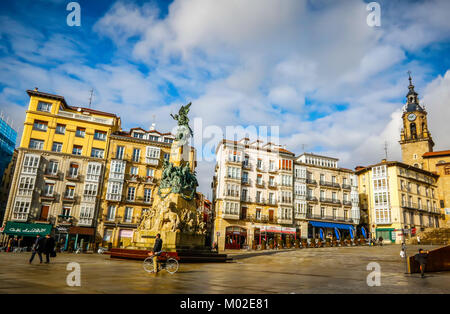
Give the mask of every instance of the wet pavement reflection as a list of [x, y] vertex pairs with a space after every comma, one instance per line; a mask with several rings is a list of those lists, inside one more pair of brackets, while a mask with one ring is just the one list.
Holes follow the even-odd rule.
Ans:
[[[60, 254], [49, 264], [39, 264], [36, 259], [32, 265], [27, 264], [31, 253], [0, 253], [0, 293], [194, 293], [198, 294], [211, 293], [223, 293], [227, 294], [242, 293], [418, 293], [450, 293], [450, 272], [430, 273], [422, 280], [419, 274], [408, 275], [404, 274], [405, 268], [404, 261], [399, 257], [400, 245], [390, 245], [381, 247], [359, 247], [304, 249], [250, 257], [241, 256], [233, 262], [216, 264], [181, 264], [178, 273], [171, 275], [164, 271], [157, 274], [151, 274], [144, 272], [141, 261], [110, 259], [108, 255], [88, 254]], [[78, 262], [81, 268], [81, 287], [69, 287], [66, 282], [66, 277], [71, 272], [66, 269], [68, 262]], [[366, 281], [368, 274], [367, 265], [372, 262], [378, 262], [381, 268], [381, 286], [369, 287]], [[418, 247], [408, 247], [408, 255], [416, 254]]]

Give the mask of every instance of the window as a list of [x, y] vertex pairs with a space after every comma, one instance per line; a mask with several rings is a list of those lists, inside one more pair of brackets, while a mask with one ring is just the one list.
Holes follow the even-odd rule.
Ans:
[[170, 159], [170, 154], [168, 153], [164, 153], [164, 159], [167, 161], [171, 160]]
[[47, 174], [53, 175], [57, 175], [58, 167], [58, 162], [56, 161], [50, 160], [47, 169]]
[[26, 154], [24, 160], [22, 173], [31, 174], [36, 174], [38, 169], [39, 161], [40, 157], [36, 155], [32, 155]]
[[61, 124], [57, 124], [55, 131], [56, 134], [65, 134], [65, 132], [66, 126]]
[[27, 218], [30, 207], [30, 202], [28, 201], [16, 201], [15, 204], [13, 214], [13, 219], [18, 220], [26, 220]]
[[116, 159], [123, 159], [124, 151], [124, 147], [122, 146], [117, 146], [116, 155]]
[[275, 164], [273, 160], [270, 160], [269, 163], [269, 171], [274, 171], [275, 169]]
[[52, 149], [53, 152], [61, 152], [62, 150], [62, 146], [63, 144], [59, 142], [53, 142]]
[[102, 131], [95, 130], [94, 135], [94, 139], [97, 140], [106, 141], [107, 133]]
[[74, 145], [73, 148], [72, 154], [75, 155], [81, 155], [82, 153], [82, 146]]
[[131, 167], [130, 168], [130, 175], [136, 175], [137, 177], [138, 173], [138, 167], [133, 166]]
[[[146, 149], [146, 163], [151, 164], [155, 164], [155, 160], [153, 159], [159, 159], [160, 157], [160, 148], [156, 147], [147, 146]], [[159, 161], [156, 161], [156, 165], [158, 162]]]
[[152, 190], [150, 189], [144, 189], [144, 202], [146, 203], [150, 203], [151, 201], [151, 196]]
[[87, 171], [86, 180], [91, 181], [98, 181], [100, 177], [101, 171], [101, 164], [97, 163], [89, 163], [88, 166]]
[[154, 169], [150, 168], [147, 168], [147, 177], [154, 177]]
[[30, 139], [30, 141], [29, 148], [32, 149], [43, 150], [44, 145], [44, 141], [42, 140]]
[[150, 135], [149, 138], [149, 140], [154, 141], [159, 141], [159, 137], [158, 136], [154, 136]]
[[91, 157], [98, 158], [103, 158], [104, 156], [104, 151], [103, 149], [93, 148], [92, 147], [91, 156]]
[[131, 207], [127, 207], [125, 208], [124, 221], [130, 223], [132, 220], [133, 212], [133, 208]]
[[75, 187], [70, 185], [71, 186], [67, 185], [69, 186], [66, 186], [65, 195], [64, 193], [64, 198], [69, 199], [73, 199], [74, 197], [74, 195]]
[[335, 208], [333, 208], [333, 219], [336, 219], [337, 215], [337, 209]]
[[51, 105], [51, 103], [47, 103], [45, 102], [39, 101], [37, 106], [37, 110], [40, 111], [47, 112], [51, 112], [52, 103]]
[[135, 162], [139, 162], [140, 160], [140, 154], [141, 150], [139, 148], [135, 148], [133, 149], [133, 153], [132, 160]]
[[53, 196], [54, 190], [54, 184], [52, 183], [45, 183], [44, 188], [44, 195], [47, 196]]
[[74, 178], [76, 178], [78, 175], [78, 164], [74, 163], [71, 163], [69, 169], [69, 174], [68, 172], [69, 177]]
[[84, 138], [85, 136], [85, 128], [81, 128], [79, 126], [76, 130], [75, 136], [77, 137], [81, 137]]
[[133, 137], [141, 139], [145, 138], [144, 137], [144, 133], [134, 132], [133, 133]]
[[262, 161], [263, 160], [259, 159], [257, 161], [257, 167], [258, 169], [262, 169]]
[[19, 185], [19, 190], [18, 195], [23, 196], [30, 196], [33, 194], [35, 179], [34, 177], [27, 176], [23, 176], [20, 178]]
[[173, 143], [173, 139], [168, 138], [164, 138], [164, 142], [167, 143]]
[[92, 223], [93, 218], [94, 214], [94, 208], [90, 206], [84, 205], [81, 206], [80, 215], [80, 219], [79, 224], [87, 225], [91, 225]]
[[33, 130], [42, 131], [44, 132], [47, 131], [48, 123], [44, 121], [41, 121], [35, 120], [33, 126]]
[[129, 201], [134, 201], [135, 199], [135, 187], [130, 187], [128, 188], [127, 199]]
[[109, 206], [108, 207], [107, 218], [105, 218], [109, 221], [113, 221], [115, 218], [116, 206], [112, 205], [111, 205]]
[[95, 200], [96, 195], [97, 197], [97, 193], [98, 185], [95, 183], [86, 183], [84, 187], [84, 190], [83, 195], [86, 200]]
[[242, 181], [243, 183], [247, 183], [249, 182], [248, 179], [248, 172], [243, 172], [242, 175]]
[[320, 212], [321, 217], [323, 218], [325, 215], [325, 207], [321, 207]]

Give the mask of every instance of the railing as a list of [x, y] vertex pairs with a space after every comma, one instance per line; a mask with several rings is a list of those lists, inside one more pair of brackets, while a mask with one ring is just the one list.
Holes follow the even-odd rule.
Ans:
[[62, 197], [62, 200], [65, 202], [76, 202], [78, 198], [78, 197], [74, 195], [70, 195], [65, 193]]
[[268, 199], [267, 204], [268, 205], [277, 205], [277, 201], [274, 199]]
[[306, 181], [307, 184], [316, 185], [317, 185], [317, 181], [313, 179], [307, 178]]
[[63, 117], [71, 118], [79, 120], [88, 121], [109, 125], [113, 125], [113, 119], [109, 119], [96, 117], [89, 115], [83, 115], [64, 111], [60, 110], [57, 115]]
[[66, 222], [71, 223], [72, 223], [74, 217], [69, 215], [58, 215], [58, 223]]
[[251, 179], [248, 179], [248, 177], [245, 181], [244, 177], [241, 182], [243, 185], [247, 185], [247, 186], [251, 185], [251, 181], [252, 183]]
[[277, 222], [280, 224], [292, 224], [293, 220], [292, 218], [277, 218]]
[[230, 219], [239, 220], [240, 216], [239, 213], [224, 213], [223, 211], [222, 216], [222, 218], [225, 219]]
[[315, 215], [310, 213], [306, 213], [306, 218], [310, 219], [319, 220], [329, 220], [334, 221], [349, 222], [353, 222], [353, 219], [348, 217], [336, 216], [319, 215]]
[[320, 197], [320, 202], [332, 204], [337, 205], [341, 205], [341, 204], [340, 200], [336, 199], [333, 199]]
[[241, 177], [235, 176], [233, 176], [228, 174], [224, 177], [227, 179], [237, 180], [241, 180]]
[[334, 182], [320, 181], [320, 185], [323, 186], [335, 188], [340, 188], [340, 185], [339, 184]]
[[122, 194], [107, 193], [106, 196], [106, 200], [113, 201], [120, 201], [122, 198]]
[[263, 198], [256, 198], [255, 202], [258, 204], [266, 204], [266, 200]]
[[268, 188], [277, 188], [277, 183], [275, 182], [269, 182], [268, 184]]
[[293, 202], [292, 198], [279, 198], [278, 201], [279, 204], [292, 204], [292, 200]]
[[252, 168], [252, 164], [248, 162], [248, 163], [243, 162], [242, 164], [242, 168], [246, 170], [251, 170]]
[[307, 194], [306, 199], [307, 201], [316, 202], [318, 201], [317, 197], [308, 195]]
[[52, 172], [45, 171], [43, 175], [48, 178], [51, 178], [59, 180], [61, 178], [61, 174], [62, 174], [60, 171]]
[[267, 215], [260, 215], [258, 216], [254, 214], [252, 215], [248, 215], [241, 220], [243, 220], [251, 222], [271, 223], [275, 222], [275, 220], [274, 218], [270, 219], [271, 218]]
[[239, 192], [231, 191], [227, 191], [226, 189], [223, 194], [225, 198], [226, 197], [240, 198], [238, 197], [240, 197]]
[[342, 184], [342, 188], [347, 190], [351, 190], [351, 185], [346, 184]]
[[65, 178], [68, 180], [75, 181], [79, 181], [81, 176], [80, 175], [79, 173], [74, 173], [70, 170], [66, 172], [66, 174]]
[[347, 200], [344, 200], [343, 203], [344, 206], [352, 206], [352, 202]]
[[250, 203], [251, 202], [251, 198], [248, 196], [241, 196], [241, 201], [244, 202]]
[[55, 201], [59, 195], [60, 194], [58, 194], [54, 192], [51, 194], [46, 194], [45, 191], [42, 191], [41, 196], [40, 194], [41, 198], [41, 199], [49, 201]]
[[78, 224], [80, 226], [92, 226], [93, 220], [93, 218], [80, 218]]
[[260, 181], [258, 182], [257, 180], [255, 185], [258, 187], [263, 188], [265, 187], [265, 182], [264, 181]]

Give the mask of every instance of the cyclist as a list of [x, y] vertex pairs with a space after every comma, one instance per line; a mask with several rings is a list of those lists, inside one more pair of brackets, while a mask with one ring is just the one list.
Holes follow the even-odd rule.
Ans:
[[158, 272], [158, 257], [161, 253], [162, 247], [162, 242], [163, 242], [159, 233], [156, 236], [154, 247], [152, 251], [153, 252], [148, 254], [153, 257], [154, 274]]

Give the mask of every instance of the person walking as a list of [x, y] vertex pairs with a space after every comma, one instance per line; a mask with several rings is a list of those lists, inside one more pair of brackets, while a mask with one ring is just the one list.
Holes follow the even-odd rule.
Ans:
[[46, 256], [46, 262], [44, 263], [49, 263], [50, 261], [50, 255], [54, 253], [55, 246], [55, 242], [54, 238], [49, 235], [51, 234], [47, 234], [45, 238], [45, 241], [43, 246], [44, 248], [43, 250]]
[[417, 236], [417, 242], [419, 246], [421, 242], [419, 241], [421, 241], [420, 236]]
[[421, 248], [420, 250], [419, 248], [419, 253], [414, 256], [415, 261], [419, 263], [420, 265], [421, 277], [424, 278], [424, 275], [427, 262], [428, 255], [429, 251], [425, 251]]
[[42, 239], [38, 234], [32, 248], [32, 254], [30, 259], [29, 262], [31, 264], [36, 254], [38, 254], [40, 261], [41, 264], [42, 262], [42, 253], [44, 249], [43, 242], [43, 237]]

